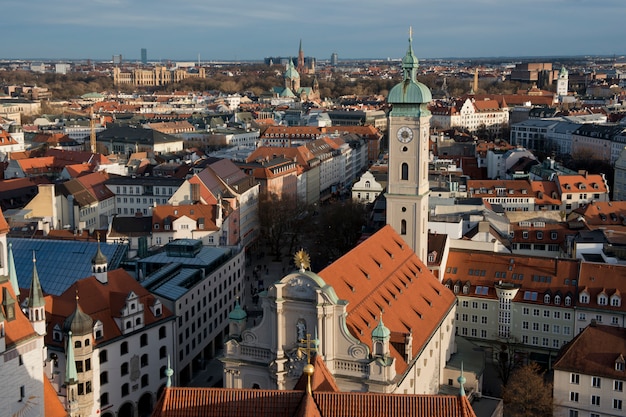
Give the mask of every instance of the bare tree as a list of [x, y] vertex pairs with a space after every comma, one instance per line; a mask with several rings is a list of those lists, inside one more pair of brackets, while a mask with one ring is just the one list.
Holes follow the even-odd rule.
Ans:
[[512, 417], [541, 417], [553, 415], [553, 390], [552, 383], [546, 381], [545, 374], [536, 363], [530, 363], [519, 368], [514, 372], [507, 386], [503, 388], [503, 398], [505, 410], [505, 415]]

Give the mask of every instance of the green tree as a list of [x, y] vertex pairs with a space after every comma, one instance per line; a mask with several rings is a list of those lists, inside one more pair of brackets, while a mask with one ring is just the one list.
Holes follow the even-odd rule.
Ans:
[[545, 374], [536, 363], [530, 363], [519, 368], [514, 372], [507, 386], [503, 387], [504, 414], [510, 417], [544, 417], [553, 415], [553, 389], [551, 382], [546, 381]]
[[322, 212], [317, 229], [314, 232], [318, 242], [324, 242], [318, 248], [322, 254], [330, 261], [334, 260], [343, 255], [354, 247], [361, 235], [363, 227], [366, 225], [366, 206], [350, 200], [347, 200], [326, 206]]

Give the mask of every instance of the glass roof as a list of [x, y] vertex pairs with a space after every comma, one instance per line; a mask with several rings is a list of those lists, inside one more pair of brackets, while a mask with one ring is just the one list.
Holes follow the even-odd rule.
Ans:
[[[20, 288], [29, 288], [32, 277], [33, 267], [33, 250], [35, 254], [37, 271], [44, 293], [56, 295], [60, 295], [77, 280], [91, 276], [91, 261], [97, 250], [97, 241], [68, 241], [45, 239], [31, 239], [9, 238], [7, 242], [12, 244], [13, 252], [18, 280]], [[127, 246], [117, 243], [101, 243], [100, 247], [103, 254], [108, 258], [108, 270], [117, 269], [125, 256]]]

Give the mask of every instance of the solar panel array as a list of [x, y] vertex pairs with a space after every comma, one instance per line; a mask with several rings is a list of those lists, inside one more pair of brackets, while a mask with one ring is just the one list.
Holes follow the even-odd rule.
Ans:
[[[56, 295], [60, 295], [77, 280], [91, 276], [91, 261], [97, 250], [97, 241], [64, 241], [58, 240], [9, 238], [8, 241], [12, 246], [18, 280], [20, 288], [30, 288], [33, 271], [33, 250], [35, 255], [38, 274], [44, 293]], [[117, 243], [100, 243], [100, 249], [109, 261], [108, 270], [119, 268], [119, 262], [126, 256], [120, 256], [128, 250], [125, 245]]]

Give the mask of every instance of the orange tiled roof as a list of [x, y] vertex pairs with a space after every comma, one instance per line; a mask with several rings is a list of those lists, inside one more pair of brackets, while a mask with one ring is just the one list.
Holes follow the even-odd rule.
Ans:
[[620, 265], [606, 264], [583, 262], [580, 267], [579, 278], [579, 288], [586, 290], [589, 295], [589, 304], [578, 303], [578, 307], [596, 308], [600, 308], [604, 310], [626, 312], [626, 300], [622, 299], [619, 306], [613, 306], [610, 302], [605, 305], [598, 304], [598, 295], [603, 292], [609, 297], [615, 294], [620, 295], [626, 293], [626, 266]]
[[559, 175], [555, 178], [560, 188], [561, 194], [568, 193], [607, 193], [608, 191], [602, 175], [596, 174], [589, 174], [585, 175], [579, 174], [573, 175]]
[[530, 183], [532, 191], [535, 196], [535, 205], [561, 205], [561, 201], [559, 197], [558, 186], [552, 181], [531, 181]]
[[[96, 344], [105, 342], [123, 335], [114, 319], [119, 313], [128, 294], [132, 291], [139, 297], [139, 301], [144, 304], [144, 325], [148, 326], [168, 318], [172, 314], [167, 308], [163, 307], [162, 316], [155, 317], [150, 308], [155, 302], [155, 297], [151, 294], [123, 269], [116, 269], [107, 273], [108, 281], [106, 285], [101, 283], [93, 276], [76, 281], [61, 296], [46, 296], [46, 315], [49, 322], [48, 328], [53, 328], [58, 324], [62, 329], [65, 319], [75, 311], [76, 305], [76, 295], [79, 295], [79, 304], [84, 313], [88, 314], [94, 321], [99, 320], [103, 323], [104, 337], [95, 341]], [[53, 332], [48, 332], [46, 339], [46, 345], [58, 345], [62, 342], [53, 341]]]
[[573, 211], [575, 213], [584, 217], [586, 223], [591, 226], [604, 226], [608, 225], [615, 226], [626, 226], [626, 201], [613, 201], [611, 202], [594, 202]]
[[176, 388], [165, 389], [153, 412], [152, 417], [241, 417], [254, 415], [256, 417], [292, 417], [296, 416], [311, 417], [375, 417], [400, 416], [423, 417], [476, 417], [466, 396], [440, 395], [411, 395], [347, 392], [313, 392], [311, 396], [301, 391], [215, 388]]
[[[326, 283], [333, 287], [339, 298], [348, 301], [346, 322], [351, 333], [364, 344], [372, 346], [371, 333], [378, 323], [379, 315], [382, 311], [385, 325], [392, 333], [400, 337], [412, 332], [413, 336], [413, 349], [412, 356], [416, 357], [438, 327], [441, 321], [456, 303], [455, 295], [440, 283], [392, 227], [387, 225], [335, 262], [318, 273]], [[391, 354], [396, 360], [396, 371], [400, 375], [407, 371], [408, 365], [405, 359], [394, 347], [390, 346]]]
[[472, 197], [490, 198], [499, 196], [496, 191], [498, 189], [504, 189], [504, 195], [499, 195], [502, 197], [518, 197], [522, 196], [529, 197], [531, 193], [531, 183], [527, 180], [467, 180], [467, 187]]
[[[15, 301], [14, 308], [14, 320], [5, 320], [5, 342], [8, 350], [14, 347], [21, 342], [37, 336], [32, 325], [29, 320], [22, 311], [20, 307], [20, 301], [16, 297], [10, 282], [7, 280], [0, 283], [0, 298], [3, 297], [5, 289], [8, 291], [8, 295]], [[4, 316], [7, 317], [7, 311], [3, 310]]]
[[[188, 217], [196, 221], [196, 226], [199, 219], [204, 218], [204, 231], [215, 231], [220, 229], [215, 225], [216, 217], [215, 219], [216, 206], [215, 204], [210, 205], [202, 204], [192, 204], [190, 205], [180, 205], [176, 206], [168, 205], [159, 205], [153, 208], [152, 218], [153, 228], [153, 232], [171, 232], [171, 230], [165, 230], [164, 226], [166, 218], [172, 221], [184, 216]], [[153, 227], [158, 224], [158, 228]]]
[[60, 400], [56, 391], [52, 385], [50, 381], [46, 375], [44, 375], [43, 382], [44, 406], [44, 413], [45, 417], [67, 417], [68, 414]]
[[[443, 277], [443, 283], [452, 287], [456, 285], [464, 286], [469, 285], [468, 295], [475, 297], [481, 297], [497, 299], [493, 286], [495, 281], [514, 285], [520, 288], [514, 300], [518, 302], [543, 303], [543, 293], [560, 291], [564, 297], [568, 292], [572, 295], [576, 292], [575, 284], [578, 274], [579, 260], [565, 259], [554, 259], [528, 256], [468, 251], [464, 250], [451, 250], [448, 259]], [[476, 294], [475, 290], [477, 286], [488, 287], [488, 294]], [[537, 293], [536, 299], [524, 299], [525, 291]]]

